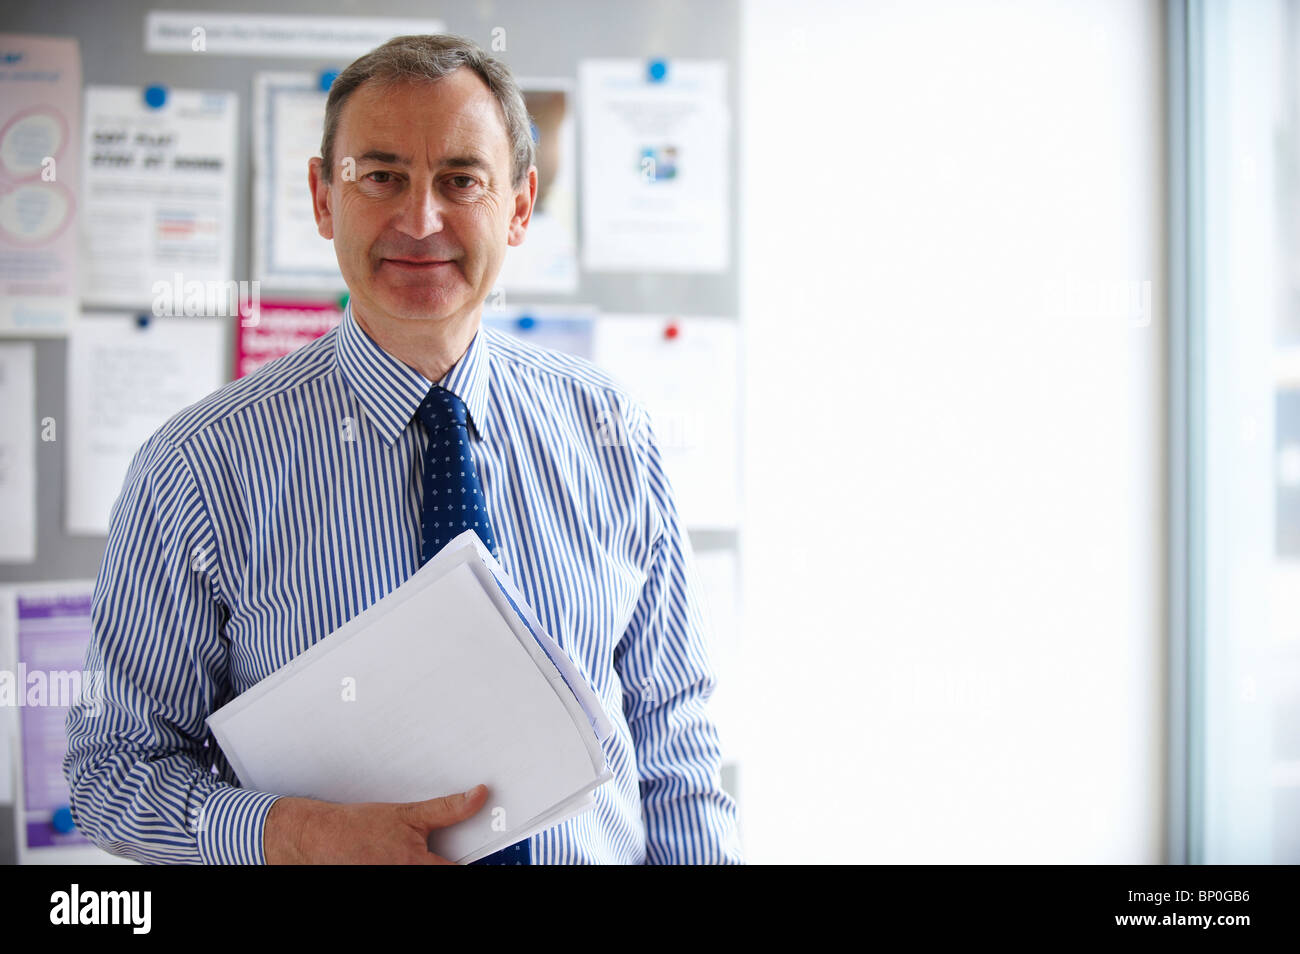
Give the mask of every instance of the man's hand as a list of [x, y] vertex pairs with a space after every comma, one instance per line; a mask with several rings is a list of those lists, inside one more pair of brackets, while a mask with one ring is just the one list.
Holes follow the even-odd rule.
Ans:
[[429, 850], [426, 841], [433, 830], [449, 826], [474, 815], [486, 801], [487, 786], [479, 785], [465, 793], [409, 803], [334, 803], [295, 797], [279, 798], [273, 803], [264, 827], [264, 848], [267, 864], [455, 864]]

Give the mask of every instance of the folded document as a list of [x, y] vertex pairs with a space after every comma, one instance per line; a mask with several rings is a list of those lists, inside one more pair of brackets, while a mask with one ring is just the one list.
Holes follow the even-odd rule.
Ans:
[[613, 731], [596, 695], [562, 648], [546, 633], [514, 584], [471, 529], [456, 537], [400, 587], [206, 719], [242, 785], [251, 789], [339, 802], [378, 801], [409, 802], [465, 791], [482, 782], [491, 788], [485, 806], [472, 818], [432, 832], [429, 849], [449, 859], [468, 864], [591, 808], [593, 790], [611, 778], [600, 743]]

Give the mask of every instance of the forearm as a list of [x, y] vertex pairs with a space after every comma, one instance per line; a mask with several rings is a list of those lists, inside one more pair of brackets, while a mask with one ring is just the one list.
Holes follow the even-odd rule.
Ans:
[[264, 838], [266, 864], [308, 864], [314, 856], [314, 848], [311, 842], [312, 833], [330, 807], [329, 803], [298, 797], [285, 797], [277, 800], [271, 807], [266, 819]]

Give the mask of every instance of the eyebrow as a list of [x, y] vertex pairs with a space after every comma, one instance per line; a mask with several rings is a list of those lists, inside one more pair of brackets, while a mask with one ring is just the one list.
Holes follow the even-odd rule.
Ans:
[[[360, 162], [372, 161], [409, 167], [412, 163], [410, 158], [391, 152], [372, 148], [359, 157]], [[481, 169], [489, 172], [489, 166], [483, 158], [474, 154], [467, 155], [446, 157], [439, 162], [439, 168], [457, 167]]]

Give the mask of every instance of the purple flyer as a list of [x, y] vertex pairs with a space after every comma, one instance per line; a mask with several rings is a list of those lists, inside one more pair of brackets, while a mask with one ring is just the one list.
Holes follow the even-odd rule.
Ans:
[[69, 707], [93, 688], [94, 679], [83, 671], [90, 632], [90, 588], [80, 589], [69, 587], [60, 590], [20, 592], [16, 601], [16, 671], [14, 685], [19, 713], [22, 760], [22, 786], [26, 843], [28, 848], [90, 844], [71, 823], [68, 786], [61, 766], [67, 747], [65, 725]]

